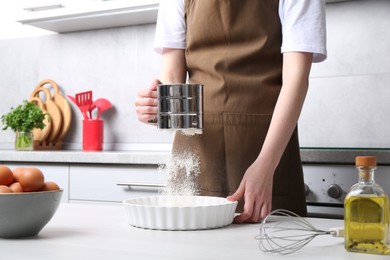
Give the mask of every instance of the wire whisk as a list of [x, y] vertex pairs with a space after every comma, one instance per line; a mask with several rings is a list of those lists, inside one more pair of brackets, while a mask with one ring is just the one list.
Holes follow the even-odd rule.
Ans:
[[315, 227], [306, 219], [290, 211], [283, 209], [278, 209], [273, 211], [261, 222], [260, 229], [260, 234], [255, 238], [259, 240], [259, 249], [264, 252], [275, 253], [286, 255], [298, 251], [310, 242], [316, 237], [320, 235], [331, 235], [335, 237], [344, 237], [344, 228], [333, 228], [329, 230], [320, 230]]

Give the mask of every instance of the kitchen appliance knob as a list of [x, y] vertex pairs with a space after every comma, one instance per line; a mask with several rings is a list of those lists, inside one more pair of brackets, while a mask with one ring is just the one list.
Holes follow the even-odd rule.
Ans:
[[305, 192], [305, 196], [308, 196], [311, 192], [310, 187], [306, 184], [304, 184]]
[[332, 198], [336, 199], [340, 198], [343, 192], [340, 186], [336, 184], [333, 184], [328, 187], [327, 194]]

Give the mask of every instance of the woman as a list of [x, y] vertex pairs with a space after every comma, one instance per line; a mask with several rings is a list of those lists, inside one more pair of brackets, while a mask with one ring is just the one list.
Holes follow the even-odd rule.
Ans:
[[201, 163], [200, 183], [202, 195], [227, 196], [229, 200], [238, 200], [240, 213], [235, 219], [236, 223], [257, 222], [264, 218], [272, 209], [285, 208], [305, 216], [306, 210], [302, 169], [300, 158], [297, 130], [297, 123], [308, 88], [308, 80], [312, 62], [320, 62], [326, 59], [325, 5], [323, 0], [264, 0], [260, 1], [238, 0], [171, 0], [161, 1], [157, 25], [155, 43], [156, 50], [161, 53], [163, 58], [162, 71], [160, 78], [154, 81], [148, 89], [141, 90], [135, 103], [139, 121], [147, 123], [156, 118], [156, 86], [159, 82], [168, 83], [178, 83], [187, 82], [204, 84], [204, 134], [189, 137], [181, 134], [176, 134], [172, 152], [179, 152], [190, 147], [199, 154]]

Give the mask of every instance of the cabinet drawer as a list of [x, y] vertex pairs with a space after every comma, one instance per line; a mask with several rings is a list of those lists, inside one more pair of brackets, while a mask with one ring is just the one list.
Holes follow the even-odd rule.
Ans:
[[51, 181], [55, 182], [64, 190], [62, 195], [61, 202], [68, 202], [69, 198], [69, 178], [68, 180], [69, 166], [66, 164], [55, 164], [33, 163], [17, 163], [5, 162], [4, 164], [12, 170], [19, 167], [35, 167], [41, 170], [45, 177], [45, 181]]
[[[164, 174], [158, 171], [158, 166], [125, 165], [120, 165], [116, 166], [108, 165], [93, 166], [89, 165], [70, 165], [70, 200], [104, 201], [105, 202], [120, 202], [131, 197], [146, 196], [157, 195], [160, 189], [158, 186], [163, 186], [165, 183], [165, 179]], [[118, 185], [118, 184], [128, 183], [134, 185]]]

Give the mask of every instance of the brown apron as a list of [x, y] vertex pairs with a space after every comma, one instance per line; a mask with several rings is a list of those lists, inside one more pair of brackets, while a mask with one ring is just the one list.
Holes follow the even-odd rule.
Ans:
[[[201, 174], [199, 176], [199, 183], [202, 195], [219, 196], [227, 196], [233, 194], [237, 189], [247, 168], [253, 163], [259, 154], [268, 130], [274, 108], [281, 88], [282, 80], [281, 26], [278, 14], [278, 0], [263, 0], [259, 1], [243, 0], [185, 0], [185, 16], [187, 28], [186, 38], [187, 42], [186, 58], [189, 75], [189, 82], [204, 84], [204, 129], [202, 135], [188, 136], [177, 133], [174, 142], [173, 153], [181, 153], [189, 150], [197, 154], [200, 159]], [[303, 178], [297, 131], [295, 130], [274, 175], [272, 207], [288, 209], [305, 216], [306, 208]], [[240, 201], [238, 211], [242, 211], [243, 201]]]

